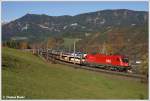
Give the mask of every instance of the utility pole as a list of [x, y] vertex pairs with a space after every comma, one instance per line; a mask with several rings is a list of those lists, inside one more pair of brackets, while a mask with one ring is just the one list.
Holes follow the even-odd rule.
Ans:
[[102, 50], [102, 54], [106, 54], [106, 43], [104, 42]]
[[74, 40], [74, 65], [75, 63], [75, 57], [76, 45], [75, 47], [76, 43], [76, 40]]
[[71, 45], [69, 45], [69, 53], [71, 53]]

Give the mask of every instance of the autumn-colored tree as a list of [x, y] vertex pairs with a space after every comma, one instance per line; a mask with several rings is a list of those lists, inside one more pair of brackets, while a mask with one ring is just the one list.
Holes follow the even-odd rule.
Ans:
[[55, 38], [49, 37], [46, 44], [46, 48], [51, 48], [51, 49], [56, 47], [58, 43], [56, 39]]
[[106, 45], [105, 43], [106, 47], [105, 45], [106, 49], [106, 54], [113, 54], [114, 52], [112, 45], [112, 44], [107, 43]]
[[19, 43], [19, 48], [22, 49], [27, 49], [28, 47], [28, 43], [25, 41], [23, 41]]
[[120, 33], [116, 32], [118, 33], [115, 32], [113, 33], [108, 33], [108, 43], [111, 43], [110, 47], [111, 46], [113, 50], [113, 53], [122, 53], [123, 50], [125, 46], [126, 42], [123, 36], [123, 33]]
[[112, 44], [104, 42], [103, 44], [99, 46], [100, 53], [106, 54], [110, 55], [108, 54], [113, 54], [113, 48]]
[[145, 74], [143, 75], [148, 75], [148, 54], [144, 54], [142, 57], [142, 62], [140, 66], [140, 73]]

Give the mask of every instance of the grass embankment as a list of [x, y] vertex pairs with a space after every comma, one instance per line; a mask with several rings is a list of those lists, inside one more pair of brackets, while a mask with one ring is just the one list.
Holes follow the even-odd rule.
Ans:
[[30, 53], [8, 48], [3, 48], [2, 51], [2, 96], [25, 96], [25, 99], [147, 99], [148, 97], [148, 89], [147, 85], [136, 81], [128, 80], [129, 79], [124, 80], [119, 78], [114, 78], [107, 76], [102, 75], [102, 74], [84, 70], [71, 68], [67, 66], [58, 64], [49, 64], [43, 61], [39, 57], [35, 56]]

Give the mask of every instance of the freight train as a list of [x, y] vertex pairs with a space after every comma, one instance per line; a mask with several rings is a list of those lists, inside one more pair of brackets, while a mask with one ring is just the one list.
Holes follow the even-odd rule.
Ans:
[[58, 60], [60, 60], [66, 62], [72, 63], [80, 65], [89, 66], [91, 67], [105, 69], [114, 71], [125, 72], [129, 72], [130, 70], [130, 73], [132, 68], [129, 65], [129, 61], [128, 57], [120, 55], [113, 55], [97, 54], [90, 54], [80, 53], [80, 52], [73, 54], [75, 53], [64, 52], [56, 51], [52, 50], [54, 51], [49, 52], [50, 57], [52, 57]]

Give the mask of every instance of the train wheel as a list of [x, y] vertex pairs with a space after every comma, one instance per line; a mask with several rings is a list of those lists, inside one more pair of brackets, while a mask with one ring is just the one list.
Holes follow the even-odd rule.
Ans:
[[112, 66], [106, 66], [106, 70], [111, 70]]
[[105, 69], [108, 70], [109, 70], [108, 66], [105, 66]]
[[114, 71], [118, 71], [118, 68], [116, 67], [111, 67], [111, 70]]

